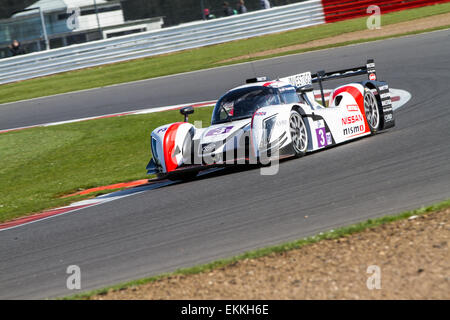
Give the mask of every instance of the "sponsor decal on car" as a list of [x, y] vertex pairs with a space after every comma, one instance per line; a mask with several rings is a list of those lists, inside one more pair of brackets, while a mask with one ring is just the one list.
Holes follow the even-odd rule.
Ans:
[[279, 92], [283, 93], [281, 92], [291, 91], [295, 91], [295, 88], [291, 86], [287, 86], [289, 87], [283, 87], [279, 88]]
[[391, 113], [387, 114], [384, 115], [384, 119], [387, 123], [388, 122], [393, 120], [393, 114]]
[[378, 78], [376, 78], [376, 74], [375, 73], [371, 73], [369, 76], [369, 79], [373, 81], [374, 81]]
[[350, 104], [352, 105], [347, 105], [347, 110], [351, 112], [355, 112], [359, 111], [359, 106], [355, 104]]
[[165, 128], [160, 128], [157, 132], [158, 134], [164, 132], [169, 128], [167, 127], [163, 127]]
[[284, 78], [283, 78], [279, 80], [287, 82], [289, 83], [293, 86], [296, 87], [300, 87], [312, 84], [312, 81], [311, 72], [306, 72], [304, 73], [298, 74]]
[[287, 122], [288, 124], [287, 120], [277, 120], [276, 122], [276, 126], [287, 126]]
[[207, 136], [212, 136], [225, 134], [231, 131], [233, 127], [234, 126], [225, 126], [227, 127], [222, 127], [213, 129], [209, 131], [206, 135]]
[[318, 142], [318, 147], [324, 147], [328, 145], [327, 133], [326, 132], [325, 127], [316, 129], [317, 140]]
[[345, 125], [352, 124], [356, 122], [364, 121], [364, 119], [362, 115], [354, 115], [350, 116], [342, 118], [342, 124]]
[[203, 146], [202, 150], [204, 151], [202, 152], [208, 153], [214, 151], [216, 147], [216, 144], [214, 143], [210, 143], [212, 144], [208, 144], [204, 146]]
[[257, 112], [256, 111], [255, 116], [262, 116], [266, 115], [266, 112], [261, 112], [263, 111], [259, 112]]
[[320, 128], [325, 127], [325, 125], [323, 121], [324, 120], [318, 120], [313, 122], [316, 124], [316, 128]]
[[332, 143], [332, 137], [330, 132], [328, 132], [326, 133], [327, 145], [333, 144]]
[[364, 125], [360, 125], [358, 126], [353, 126], [348, 128], [344, 128], [343, 130], [343, 134], [346, 135], [354, 134], [362, 132], [364, 132]]
[[322, 120], [317, 120], [316, 122], [315, 120], [316, 126], [316, 128], [320, 128], [325, 127], [324, 121]]

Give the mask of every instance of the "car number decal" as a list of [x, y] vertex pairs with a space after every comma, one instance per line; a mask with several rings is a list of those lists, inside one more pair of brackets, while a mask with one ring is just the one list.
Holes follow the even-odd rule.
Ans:
[[222, 127], [213, 129], [209, 131], [206, 135], [207, 136], [213, 136], [218, 135], [225, 134], [231, 131], [233, 127], [234, 126], [229, 126], [225, 127]]

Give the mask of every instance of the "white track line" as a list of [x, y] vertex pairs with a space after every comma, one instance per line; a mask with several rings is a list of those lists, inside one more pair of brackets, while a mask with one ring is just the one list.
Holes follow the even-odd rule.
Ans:
[[204, 101], [194, 103], [184, 104], [169, 106], [152, 108], [122, 112], [97, 116], [83, 118], [54, 122], [41, 124], [28, 126], [5, 129], [0, 130], [0, 133], [3, 133], [39, 127], [45, 127], [54, 126], [85, 121], [105, 118], [109, 118], [122, 116], [142, 114], [146, 114], [159, 112], [171, 110], [179, 109], [186, 106], [200, 107], [204, 107], [215, 104], [216, 101]]

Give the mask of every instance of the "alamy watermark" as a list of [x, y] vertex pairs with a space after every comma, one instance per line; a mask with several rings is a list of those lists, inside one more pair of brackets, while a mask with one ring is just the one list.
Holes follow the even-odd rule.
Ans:
[[73, 8], [67, 8], [67, 12], [66, 10], [67, 15], [67, 19], [66, 24], [68, 29], [70, 30], [74, 30], [79, 28], [79, 19], [81, 12], [80, 8], [79, 7], [75, 7]]
[[366, 272], [372, 275], [368, 277], [368, 278], [366, 282], [367, 288], [370, 290], [379, 289], [377, 290], [381, 289], [381, 270], [379, 266], [375, 265], [369, 265]]
[[75, 265], [70, 265], [69, 267], [68, 265], [66, 272], [69, 276], [66, 281], [66, 285], [67, 289], [72, 290], [77, 290], [81, 289], [81, 270], [79, 266]]
[[381, 10], [379, 6], [375, 5], [370, 5], [365, 12], [372, 15], [367, 19], [366, 24], [368, 29], [370, 30], [381, 29]]

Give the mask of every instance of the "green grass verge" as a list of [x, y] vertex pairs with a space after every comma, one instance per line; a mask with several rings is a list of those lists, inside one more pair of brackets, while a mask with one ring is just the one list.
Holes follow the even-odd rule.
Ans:
[[348, 236], [352, 234], [358, 233], [370, 228], [375, 228], [381, 225], [408, 218], [414, 215], [420, 215], [445, 209], [450, 207], [450, 199], [434, 205], [414, 210], [408, 211], [398, 214], [385, 216], [380, 218], [370, 219], [366, 221], [326, 232], [299, 240], [278, 245], [247, 252], [243, 254], [231, 258], [218, 260], [207, 264], [186, 268], [180, 269], [174, 272], [132, 281], [84, 293], [71, 296], [63, 299], [88, 299], [96, 295], [104, 295], [110, 290], [116, 291], [153, 282], [162, 279], [177, 275], [185, 275], [196, 274], [204, 272], [209, 272], [214, 269], [222, 268], [245, 259], [254, 259], [276, 253], [281, 253], [300, 248], [306, 245], [318, 242], [324, 240], [330, 240]]
[[[34, 128], [21, 131], [0, 134], [0, 159], [2, 163], [0, 170], [0, 223], [8, 220], [45, 209], [69, 204], [71, 202], [93, 196], [91, 195], [62, 198], [60, 196], [88, 188], [147, 178], [145, 167], [151, 157], [150, 144], [150, 132], [160, 125], [183, 120], [178, 111], [167, 111], [156, 113], [95, 120], [49, 127]], [[191, 121], [202, 120], [204, 126], [209, 125], [212, 107], [197, 108], [195, 112], [190, 118]]]
[[[334, 23], [322, 25], [286, 32], [258, 37], [190, 50], [167, 55], [158, 56], [98, 67], [65, 73], [52, 76], [15, 83], [0, 86], [0, 103], [9, 102], [55, 94], [116, 84], [120, 83], [209, 68], [215, 66], [239, 63], [248, 60], [241, 60], [225, 63], [220, 62], [229, 59], [267, 50], [305, 43], [314, 40], [338, 36], [345, 33], [366, 29], [366, 17]], [[382, 16], [382, 25], [387, 25], [444, 13], [450, 12], [450, 3], [443, 4], [391, 13]], [[310, 51], [319, 49], [317, 47], [294, 52]], [[281, 53], [276, 56], [284, 55], [289, 53]], [[262, 59], [267, 57], [259, 57], [254, 59]], [[349, 43], [342, 43], [343, 46]]]

